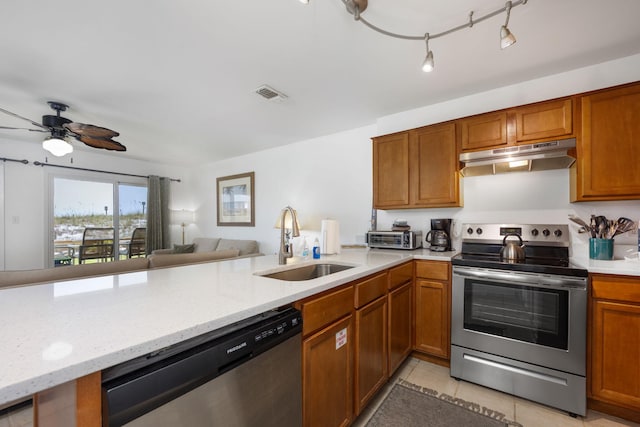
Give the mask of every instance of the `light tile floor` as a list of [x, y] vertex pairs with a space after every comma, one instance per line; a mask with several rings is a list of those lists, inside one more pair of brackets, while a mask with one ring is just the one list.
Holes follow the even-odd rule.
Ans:
[[571, 418], [566, 412], [559, 410], [464, 381], [457, 381], [450, 377], [448, 368], [413, 358], [409, 358], [367, 407], [354, 423], [354, 427], [363, 427], [389, 392], [396, 381], [402, 379], [411, 383], [472, 402], [504, 414], [506, 419], [515, 421], [526, 427], [612, 427], [629, 426], [640, 427], [638, 424], [594, 411], [589, 410], [586, 417]]

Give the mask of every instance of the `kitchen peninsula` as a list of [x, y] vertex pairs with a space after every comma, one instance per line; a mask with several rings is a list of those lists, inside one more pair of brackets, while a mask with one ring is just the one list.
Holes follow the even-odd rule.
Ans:
[[[405, 251], [350, 249], [339, 255], [322, 257], [321, 262], [349, 264], [354, 268], [316, 279], [300, 282], [288, 282], [262, 277], [255, 274], [279, 271], [290, 267], [278, 266], [276, 255], [137, 272], [0, 290], [0, 315], [2, 319], [2, 333], [7, 349], [0, 357], [0, 405], [19, 400], [134, 358], [283, 305], [290, 304], [407, 263], [412, 260], [422, 260], [447, 262], [456, 253], [450, 252], [435, 255], [427, 250]], [[640, 262], [574, 260], [591, 272], [640, 276]]]
[[337, 262], [355, 265], [352, 269], [305, 282], [286, 282], [258, 276], [254, 272], [279, 271], [276, 255], [145, 271], [0, 290], [0, 311], [3, 339], [8, 350], [0, 354], [0, 404], [10, 402], [161, 348], [165, 347], [277, 307], [282, 306], [412, 259], [413, 252], [379, 252], [364, 250], [349, 250], [340, 255], [323, 257], [322, 261]]

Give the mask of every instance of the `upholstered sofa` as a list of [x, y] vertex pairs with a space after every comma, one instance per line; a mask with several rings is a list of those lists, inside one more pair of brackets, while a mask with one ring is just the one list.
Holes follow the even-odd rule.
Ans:
[[164, 255], [168, 254], [177, 255], [183, 255], [185, 250], [195, 254], [227, 250], [238, 250], [238, 256], [244, 256], [259, 253], [259, 249], [258, 242], [254, 240], [241, 240], [233, 239], [200, 237], [194, 239], [192, 244], [188, 245], [174, 245], [174, 249], [161, 249], [153, 251], [152, 255]]
[[150, 269], [200, 263], [211, 262], [262, 255], [258, 250], [258, 243], [253, 240], [235, 240], [215, 238], [199, 238], [194, 240], [194, 253], [176, 253], [172, 250], [157, 250], [146, 258], [135, 258], [112, 262], [106, 262], [47, 268], [43, 269], [31, 270], [0, 271], [0, 288], [11, 287], [98, 276], [139, 271]]

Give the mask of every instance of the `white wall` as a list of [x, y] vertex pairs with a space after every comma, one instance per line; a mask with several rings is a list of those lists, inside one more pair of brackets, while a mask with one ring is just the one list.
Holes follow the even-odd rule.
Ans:
[[[297, 210], [302, 229], [301, 234], [308, 237], [309, 246], [319, 234], [321, 220], [328, 218], [340, 220], [342, 243], [352, 243], [358, 240], [362, 241], [367, 230], [372, 201], [371, 186], [371, 172], [372, 156], [370, 138], [375, 132], [375, 126], [369, 126], [329, 136], [289, 145], [203, 166], [193, 175], [192, 180], [199, 183], [195, 193], [198, 225], [189, 230], [192, 235], [215, 236], [259, 240], [262, 253], [277, 253], [280, 233], [274, 226], [282, 208], [289, 205]], [[255, 227], [216, 227], [216, 178], [251, 171], [255, 171]]]
[[[172, 208], [196, 210], [196, 224], [186, 227], [186, 241], [198, 236], [214, 236], [258, 240], [263, 253], [276, 253], [280, 232], [273, 227], [280, 211], [286, 205], [292, 205], [299, 213], [304, 235], [308, 236], [310, 243], [319, 233], [321, 218], [339, 219], [342, 244], [362, 243], [369, 227], [372, 199], [372, 160], [370, 137], [493, 110], [640, 80], [640, 54], [630, 57], [514, 85], [380, 118], [372, 125], [244, 156], [188, 169], [133, 160], [121, 160], [118, 156], [78, 150], [73, 156], [75, 166], [118, 171], [143, 175], [152, 174], [181, 178], [184, 182], [172, 185]], [[636, 220], [640, 218], [640, 201], [569, 204], [568, 172], [563, 170], [531, 173], [467, 178], [463, 179], [464, 208], [378, 211], [378, 229], [389, 228], [395, 218], [406, 218], [414, 228], [426, 232], [430, 218], [454, 218], [458, 224], [465, 221], [536, 222], [566, 222], [567, 213], [574, 212], [584, 217], [596, 212], [611, 217], [626, 216]], [[46, 240], [47, 174], [55, 169], [5, 163], [4, 168], [4, 249], [1, 255], [7, 270], [44, 267]], [[255, 171], [256, 227], [216, 227], [216, 177]], [[45, 161], [39, 144], [0, 140], [0, 157]], [[574, 236], [574, 251], [581, 251], [584, 235]], [[180, 226], [172, 226], [172, 239], [180, 242]], [[632, 236], [627, 236], [616, 241], [633, 243]], [[56, 160], [51, 162], [60, 164], [66, 160]]]
[[[369, 227], [372, 185], [371, 137], [484, 112], [573, 94], [640, 80], [640, 54], [630, 57], [526, 82], [380, 118], [371, 126], [331, 135], [204, 166], [193, 177], [199, 184], [195, 191], [195, 200], [199, 200], [197, 225], [192, 228], [191, 235], [200, 235], [258, 239], [263, 253], [276, 253], [279, 235], [273, 227], [280, 209], [290, 203], [299, 212], [304, 227], [303, 235], [316, 236], [320, 228], [319, 220], [325, 216], [340, 220], [342, 244], [361, 243]], [[460, 228], [461, 222], [518, 222], [567, 223], [567, 213], [575, 213], [585, 218], [595, 212], [613, 218], [625, 216], [640, 220], [640, 201], [569, 204], [569, 180], [568, 169], [542, 172], [463, 178], [464, 208], [378, 211], [378, 229], [389, 229], [395, 218], [406, 218], [414, 229], [427, 233], [430, 218], [453, 218]], [[256, 227], [217, 227], [215, 207], [215, 177], [256, 171]], [[573, 238], [575, 251], [580, 251], [587, 237], [576, 234]], [[622, 243], [633, 243], [632, 235], [616, 239]]]

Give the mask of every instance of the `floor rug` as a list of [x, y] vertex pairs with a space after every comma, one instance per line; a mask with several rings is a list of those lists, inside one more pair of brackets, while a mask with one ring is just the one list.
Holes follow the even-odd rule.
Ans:
[[410, 427], [414, 426], [427, 427], [464, 426], [483, 427], [501, 427], [512, 426], [523, 427], [519, 423], [506, 419], [505, 415], [474, 403], [465, 401], [427, 388], [421, 387], [403, 380], [399, 380], [392, 389], [367, 423], [367, 427], [382, 427], [397, 426]]

